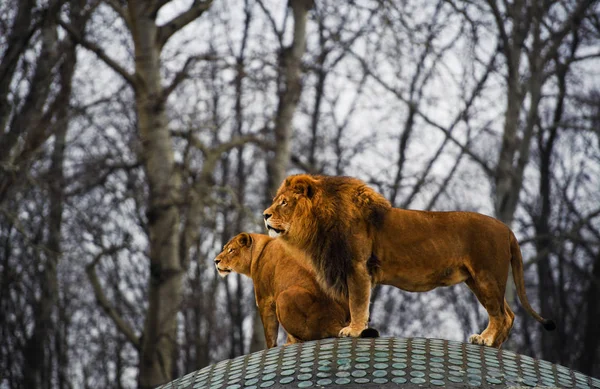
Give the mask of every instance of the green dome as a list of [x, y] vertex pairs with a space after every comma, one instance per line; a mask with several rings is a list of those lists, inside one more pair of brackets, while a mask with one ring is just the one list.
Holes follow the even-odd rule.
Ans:
[[430, 339], [377, 338], [373, 339], [336, 338], [279, 347], [220, 362], [158, 387], [162, 389], [248, 389], [271, 388], [365, 388], [412, 387], [448, 387], [452, 388], [475, 387], [541, 387], [600, 388], [600, 381], [560, 365], [503, 350], [453, 341]]

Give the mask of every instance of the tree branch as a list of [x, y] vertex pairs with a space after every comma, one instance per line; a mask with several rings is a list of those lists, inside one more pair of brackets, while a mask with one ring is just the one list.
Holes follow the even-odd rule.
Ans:
[[[494, 171], [485, 161], [470, 150], [468, 146], [464, 145], [459, 141], [450, 133], [449, 129], [433, 121], [417, 107], [415, 107], [415, 113], [427, 123], [442, 131], [448, 139], [462, 150], [466, 154], [481, 166], [488, 175], [494, 176]], [[410, 105], [411, 101], [401, 94], [402, 93], [389, 85], [377, 75], [370, 70], [366, 61], [354, 52], [351, 49], [349, 52], [360, 62], [366, 74], [373, 78], [378, 84], [396, 96], [399, 100], [408, 105]]]
[[94, 43], [83, 38], [70, 24], [59, 19], [58, 24], [68, 32], [75, 42], [91, 51], [107, 65], [126, 80], [132, 87], [136, 87], [134, 76], [131, 74], [117, 62], [105, 53], [103, 49]]
[[290, 157], [290, 162], [292, 163], [307, 173], [312, 174], [316, 174], [320, 173], [316, 168], [316, 166], [303, 162], [300, 156], [301, 155], [293, 154]]
[[266, 150], [272, 149], [274, 147], [268, 142], [266, 142], [262, 139], [252, 134], [236, 136], [227, 142], [222, 143], [211, 149], [209, 151], [214, 154], [219, 155], [232, 149], [243, 145], [247, 143], [252, 143]]
[[162, 101], [166, 101], [169, 96], [180, 84], [183, 81], [187, 78], [188, 72], [192, 66], [196, 64], [198, 61], [205, 60], [209, 61], [218, 59], [218, 57], [208, 54], [204, 55], [200, 55], [192, 56], [188, 58], [183, 66], [176, 74], [169, 85], [163, 89], [162, 97]]
[[159, 27], [157, 35], [157, 43], [161, 49], [172, 35], [202, 15], [205, 11], [209, 9], [212, 4], [212, 0], [201, 1], [195, 0], [188, 10], [175, 17], [170, 21]]
[[136, 336], [135, 332], [124, 320], [110, 303], [103, 291], [98, 277], [94, 268], [104, 255], [110, 255], [115, 253], [124, 248], [124, 244], [120, 246], [114, 246], [102, 251], [102, 252], [95, 256], [94, 260], [86, 266], [86, 273], [94, 290], [94, 294], [98, 303], [104, 311], [113, 321], [122, 334], [129, 340], [138, 351], [140, 351], [140, 338]]
[[127, 10], [116, 0], [105, 0], [106, 3], [121, 17], [129, 28], [131, 31], [131, 25], [129, 16]]
[[490, 167], [488, 165], [485, 160], [481, 159], [481, 158], [471, 151], [468, 145], [464, 145], [451, 135], [444, 126], [438, 124], [433, 121], [427, 116], [422, 113], [423, 112], [418, 111], [419, 116], [426, 122], [436, 128], [442, 131], [449, 140], [461, 149], [461, 151], [468, 155], [472, 159], [479, 164], [490, 177], [494, 177], [494, 170]]
[[270, 24], [271, 24], [273, 31], [277, 37], [279, 44], [280, 48], [284, 48], [283, 39], [283, 33], [277, 28], [277, 24], [271, 13], [268, 10], [264, 4], [262, 0], [257, 0], [257, 2], [259, 6], [263, 11], [268, 19]]
[[254, 134], [241, 135], [233, 138], [227, 142], [211, 147], [206, 146], [202, 141], [188, 132], [176, 131], [171, 130], [171, 134], [172, 136], [186, 139], [197, 149], [201, 151], [204, 155], [206, 157], [213, 155], [219, 155], [232, 149], [243, 145], [246, 143], [252, 143], [265, 150], [273, 150], [274, 145], [258, 137]]
[[[499, 31], [500, 39], [502, 43], [502, 49], [506, 56], [509, 63], [512, 63], [512, 54], [510, 50], [511, 43], [506, 30], [503, 18], [496, 2], [496, 0], [486, 0], [491, 10], [498, 29]], [[517, 28], [515, 25], [513, 28]]]
[[557, 32], [553, 33], [549, 39], [552, 43], [552, 44], [546, 53], [542, 62], [545, 63], [555, 56], [564, 38], [581, 24], [588, 8], [594, 4], [597, 0], [582, 0], [577, 5], [574, 11], [569, 16], [562, 27]]

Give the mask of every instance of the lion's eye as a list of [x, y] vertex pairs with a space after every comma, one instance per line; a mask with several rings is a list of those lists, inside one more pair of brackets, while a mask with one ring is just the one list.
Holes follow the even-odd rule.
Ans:
[[288, 204], [286, 200], [282, 200], [281, 205], [282, 206], [286, 206]]
[[233, 248], [229, 248], [228, 253], [232, 253], [234, 250]]

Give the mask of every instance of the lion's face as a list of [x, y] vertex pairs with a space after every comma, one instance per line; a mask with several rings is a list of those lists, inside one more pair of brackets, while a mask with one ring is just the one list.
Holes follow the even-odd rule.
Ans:
[[305, 228], [301, 224], [309, 221], [311, 217], [312, 201], [314, 200], [317, 186], [317, 181], [305, 175], [289, 176], [282, 184], [277, 193], [271, 206], [265, 210], [263, 214], [266, 227], [270, 236], [274, 238], [280, 236], [285, 239], [290, 237], [290, 235], [296, 235]]
[[250, 274], [251, 250], [252, 240], [251, 236], [246, 233], [241, 233], [231, 239], [223, 248], [222, 252], [214, 260], [217, 271], [221, 277], [225, 277], [233, 271], [242, 274]]
[[289, 233], [292, 223], [295, 209], [298, 202], [297, 196], [285, 191], [276, 196], [273, 201], [273, 203], [268, 209], [264, 211], [264, 220], [269, 236], [274, 238]]

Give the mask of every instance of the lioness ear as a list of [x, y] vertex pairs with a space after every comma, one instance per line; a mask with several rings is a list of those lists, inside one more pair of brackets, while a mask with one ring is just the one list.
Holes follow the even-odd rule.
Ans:
[[241, 233], [240, 235], [239, 233], [239, 241], [242, 246], [250, 246], [252, 243], [252, 238], [249, 234], [245, 233]]

